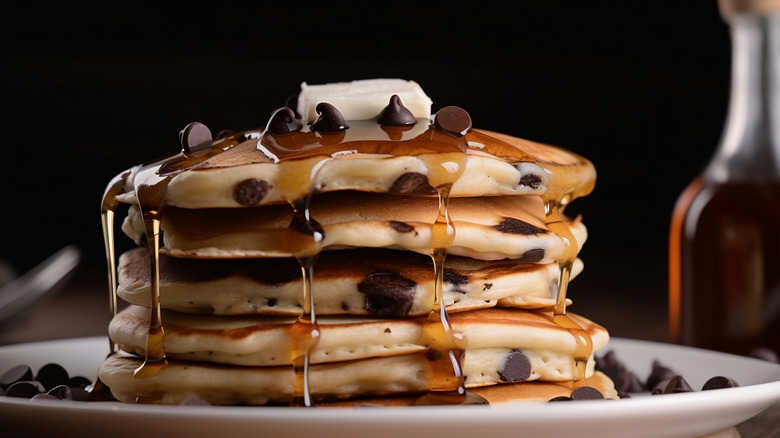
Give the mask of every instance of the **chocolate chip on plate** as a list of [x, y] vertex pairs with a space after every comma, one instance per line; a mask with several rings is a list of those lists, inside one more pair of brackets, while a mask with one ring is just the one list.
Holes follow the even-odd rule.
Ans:
[[70, 387], [66, 385], [59, 385], [47, 391], [47, 394], [51, 395], [55, 397], [60, 400], [73, 400], [72, 392]]
[[31, 398], [36, 395], [41, 393], [45, 393], [46, 391], [43, 385], [37, 381], [32, 380], [30, 381], [23, 381], [17, 382], [10, 386], [6, 391], [5, 396], [9, 397], [26, 398]]
[[72, 376], [68, 381], [67, 385], [72, 388], [86, 388], [90, 386], [92, 382], [89, 378], [82, 376]]
[[35, 379], [41, 383], [47, 391], [59, 385], [67, 385], [70, 378], [66, 369], [60, 365], [55, 363], [50, 363], [41, 367], [35, 377]]
[[648, 390], [653, 391], [657, 387], [659, 383], [667, 381], [673, 378], [676, 374], [674, 371], [663, 365], [657, 360], [653, 360], [651, 372], [646, 381], [645, 386]]
[[641, 392], [644, 388], [636, 374], [626, 368], [625, 364], [616, 357], [614, 351], [609, 351], [602, 356], [596, 356], [595, 361], [596, 369], [609, 377], [613, 382], [616, 390], [621, 398], [627, 397], [630, 392]]
[[689, 392], [693, 392], [693, 389], [683, 377], [679, 375], [677, 375], [670, 379], [664, 390], [662, 394], [680, 393]]
[[57, 397], [53, 395], [46, 393], [40, 393], [31, 397], [31, 400], [62, 400]]
[[777, 354], [772, 350], [768, 348], [763, 347], [759, 347], [750, 351], [749, 356], [754, 358], [763, 360], [775, 363], [780, 363], [780, 359]]
[[33, 379], [33, 375], [32, 371], [30, 367], [26, 365], [19, 365], [10, 369], [4, 373], [0, 377], [0, 389], [6, 390], [15, 383], [22, 381], [28, 381]]
[[739, 386], [736, 381], [730, 378], [722, 376], [715, 376], [706, 381], [702, 388], [703, 392], [705, 390], [721, 389], [737, 387]]

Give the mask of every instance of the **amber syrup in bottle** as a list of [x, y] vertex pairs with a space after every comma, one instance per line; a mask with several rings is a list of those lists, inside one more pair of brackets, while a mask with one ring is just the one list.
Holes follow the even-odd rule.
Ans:
[[722, 15], [730, 27], [733, 50], [730, 104], [724, 131], [717, 152], [702, 174], [681, 195], [674, 210], [671, 224], [669, 269], [670, 329], [673, 340], [682, 344], [745, 355], [754, 354], [759, 349], [769, 349], [780, 355], [780, 2], [722, 0], [720, 4]]

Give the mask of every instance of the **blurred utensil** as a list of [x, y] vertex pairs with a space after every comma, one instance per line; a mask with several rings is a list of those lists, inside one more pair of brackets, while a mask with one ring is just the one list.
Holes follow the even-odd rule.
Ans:
[[57, 252], [27, 272], [0, 287], [0, 322], [20, 313], [36, 301], [56, 288], [77, 266], [80, 260], [80, 250], [74, 245], [68, 245]]

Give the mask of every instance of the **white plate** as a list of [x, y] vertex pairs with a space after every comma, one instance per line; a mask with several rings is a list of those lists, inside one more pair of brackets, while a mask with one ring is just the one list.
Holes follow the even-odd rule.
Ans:
[[[514, 436], [575, 437], [580, 438], [641, 437], [690, 437], [714, 432], [743, 422], [780, 400], [780, 365], [743, 357], [658, 343], [612, 338], [609, 346], [626, 365], [643, 379], [649, 374], [652, 362], [655, 358], [685, 377], [697, 391], [710, 376], [721, 375], [735, 379], [741, 386], [737, 388], [657, 396], [639, 396], [618, 401], [594, 401], [506, 406], [479, 406], [340, 409], [269, 407], [164, 406], [95, 402], [37, 401], [0, 397], [0, 425], [7, 431], [24, 431], [36, 437], [77, 433], [96, 436], [216, 437], [260, 436], [266, 438], [282, 437], [335, 438], [361, 437], [382, 438], [438, 437], [459, 438]], [[46, 363], [55, 362], [65, 366], [71, 374], [93, 377], [109, 349], [107, 338], [96, 337], [15, 345], [0, 347], [0, 373], [16, 365], [27, 364], [35, 370]]]

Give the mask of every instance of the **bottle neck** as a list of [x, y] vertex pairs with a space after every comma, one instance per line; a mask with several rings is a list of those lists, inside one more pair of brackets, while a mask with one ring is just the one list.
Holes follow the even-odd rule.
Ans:
[[732, 48], [732, 73], [730, 102], [724, 132], [714, 158], [705, 171], [704, 179], [712, 182], [780, 180], [780, 12], [768, 15], [750, 14], [738, 14], [730, 17]]

